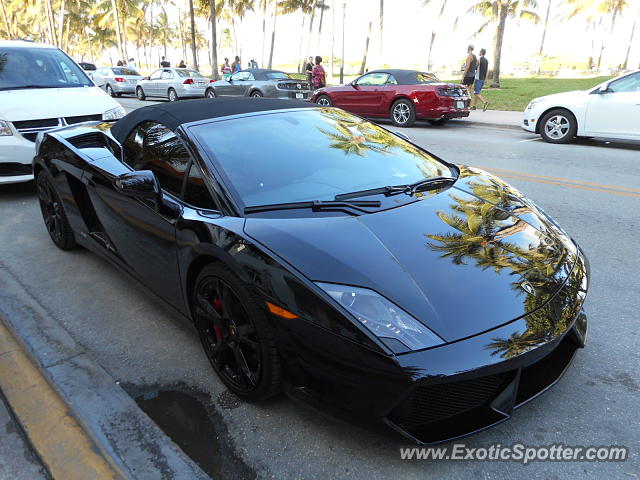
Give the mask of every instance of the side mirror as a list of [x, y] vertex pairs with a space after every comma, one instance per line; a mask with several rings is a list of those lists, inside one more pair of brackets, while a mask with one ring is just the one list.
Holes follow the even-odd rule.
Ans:
[[114, 179], [114, 185], [117, 192], [129, 197], [144, 200], [151, 200], [157, 206], [160, 200], [161, 192], [160, 186], [154, 173], [149, 170], [142, 170], [123, 174]]
[[358, 85], [354, 82], [352, 82], [348, 85], [352, 86], [355, 89], [359, 89]]
[[144, 77], [140, 80], [150, 80], [150, 77], [148, 76]]
[[595, 91], [592, 93], [601, 94], [605, 94], [613, 92], [610, 89], [609, 83], [606, 84]]
[[407, 135], [405, 133], [398, 131], [393, 131], [392, 133], [399, 137], [408, 142], [413, 143], [412, 139]]

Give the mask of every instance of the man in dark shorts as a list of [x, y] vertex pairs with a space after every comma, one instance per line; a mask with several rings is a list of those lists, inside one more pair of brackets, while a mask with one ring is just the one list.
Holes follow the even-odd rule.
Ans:
[[486, 49], [482, 48], [479, 53], [478, 69], [474, 85], [474, 103], [477, 103], [477, 101], [481, 101], [483, 105], [483, 111], [486, 111], [489, 104], [489, 102], [480, 94], [486, 80], [488, 73], [488, 61], [485, 57], [486, 53]]
[[473, 98], [473, 86], [475, 78], [477, 66], [477, 57], [473, 54], [474, 46], [469, 44], [467, 51], [468, 54], [466, 59], [465, 66], [462, 83], [466, 86], [470, 98]]

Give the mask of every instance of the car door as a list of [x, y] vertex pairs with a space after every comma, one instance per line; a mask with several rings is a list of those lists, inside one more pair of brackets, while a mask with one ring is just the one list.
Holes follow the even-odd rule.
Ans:
[[174, 72], [170, 69], [163, 69], [160, 79], [157, 82], [157, 96], [164, 97], [168, 95], [168, 91], [170, 87], [172, 87], [175, 80], [174, 77], [175, 77]]
[[618, 138], [640, 139], [640, 72], [636, 72], [613, 81], [609, 83], [607, 88], [592, 92], [588, 101], [585, 119], [585, 133], [591, 135]]
[[146, 95], [153, 96], [158, 96], [158, 85], [157, 85], [160, 80], [163, 70], [164, 69], [158, 69], [152, 73], [147, 81], [142, 85]]
[[96, 86], [97, 86], [104, 89], [106, 85], [105, 78], [106, 70], [108, 69], [104, 68], [98, 68], [93, 74], [92, 78]]
[[355, 113], [362, 115], [370, 115], [378, 112], [383, 98], [383, 94], [382, 89], [386, 83], [389, 76], [387, 73], [377, 72], [373, 72], [364, 75], [353, 82], [351, 92], [346, 91], [342, 98], [346, 109]]
[[233, 95], [234, 90], [238, 88], [238, 83], [243, 75], [244, 72], [236, 72], [229, 77], [226, 81], [221, 81], [221, 83], [215, 87], [216, 95], [219, 96], [229, 96]]
[[[98, 161], [88, 165], [84, 178], [95, 213], [105, 248], [121, 265], [152, 291], [179, 308], [183, 308], [183, 298], [179, 287], [181, 283], [176, 257], [175, 226], [182, 212], [180, 197], [185, 173], [191, 159], [180, 139], [172, 131], [160, 124], [152, 122], [143, 122], [130, 133], [122, 146], [122, 160], [115, 163], [112, 157], [108, 163]], [[114, 188], [114, 177], [132, 170], [152, 170], [162, 188], [159, 202], [126, 196]]]
[[255, 78], [252, 72], [244, 71], [246, 72], [239, 72], [244, 74], [241, 79], [238, 83], [238, 89], [239, 95], [248, 96], [250, 93], [255, 81]]

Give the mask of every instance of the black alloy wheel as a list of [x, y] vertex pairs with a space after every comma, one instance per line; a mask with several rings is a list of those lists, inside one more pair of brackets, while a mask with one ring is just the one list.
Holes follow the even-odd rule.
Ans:
[[402, 127], [411, 127], [415, 123], [416, 117], [415, 108], [409, 100], [404, 99], [400, 99], [392, 104], [390, 115], [392, 121], [395, 126]]
[[263, 94], [261, 92], [256, 90], [257, 91], [255, 91], [251, 93], [251, 97], [255, 98], [259, 98], [263, 97]]
[[60, 197], [53, 184], [53, 181], [48, 173], [44, 171], [37, 176], [36, 182], [38, 199], [44, 222], [47, 230], [52, 240], [57, 247], [63, 250], [70, 250], [76, 246], [74, 233], [65, 214]]
[[114, 97], [115, 95], [115, 94], [110, 84], [107, 84], [106, 88], [106, 92], [109, 96]]
[[316, 100], [316, 104], [323, 107], [328, 107], [332, 106], [332, 102], [330, 98], [326, 95], [320, 95]]
[[212, 89], [214, 88], [211, 88], [207, 90], [205, 96], [207, 98], [216, 98], [216, 95], [214, 90]]
[[281, 369], [280, 362], [266, 312], [242, 285], [240, 279], [223, 265], [213, 264], [204, 268], [196, 280], [192, 304], [195, 323], [206, 355], [212, 366], [225, 385], [237, 395], [247, 400], [262, 400], [281, 392]]
[[179, 100], [179, 98], [176, 91], [172, 88], [171, 87], [168, 91], [168, 99], [170, 102], [174, 102]]

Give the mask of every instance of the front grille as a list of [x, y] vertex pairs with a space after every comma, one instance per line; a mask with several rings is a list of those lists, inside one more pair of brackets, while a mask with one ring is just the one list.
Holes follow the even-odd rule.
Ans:
[[42, 119], [19, 121], [14, 121], [12, 122], [15, 128], [19, 131], [25, 129], [27, 129], [53, 127], [60, 126], [59, 118], [45, 118], [47, 119]]
[[419, 386], [414, 389], [405, 400], [392, 410], [389, 419], [401, 427], [409, 428], [434, 422], [459, 415], [489, 403], [500, 390], [510, 373], [504, 373], [461, 381], [428, 386]]
[[70, 125], [85, 122], [91, 121], [102, 120], [102, 114], [96, 114], [92, 115], [87, 115], [79, 116], [65, 117], [66, 124]]
[[32, 166], [29, 164], [24, 164], [12, 162], [6, 163], [0, 163], [0, 177], [27, 175], [32, 174]]

